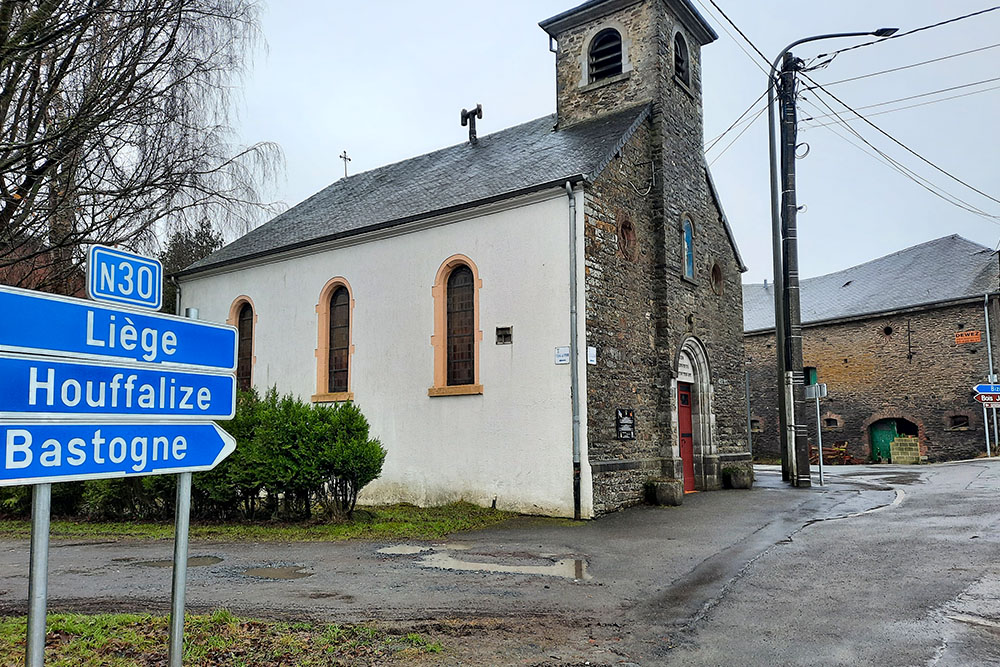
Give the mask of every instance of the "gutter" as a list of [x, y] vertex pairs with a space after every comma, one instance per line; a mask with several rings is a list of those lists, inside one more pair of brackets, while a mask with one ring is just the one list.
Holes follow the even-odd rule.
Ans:
[[579, 399], [580, 390], [579, 383], [578, 304], [577, 259], [577, 230], [576, 219], [577, 215], [575, 193], [571, 182], [567, 180], [564, 186], [568, 197], [569, 212], [570, 306], [570, 355], [571, 377], [572, 431], [573, 477], [574, 519], [581, 520], [581, 419]]

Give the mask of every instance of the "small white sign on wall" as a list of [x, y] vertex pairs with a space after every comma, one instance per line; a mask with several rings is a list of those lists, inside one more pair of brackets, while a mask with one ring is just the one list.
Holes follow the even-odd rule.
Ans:
[[678, 360], [678, 367], [677, 380], [681, 382], [694, 383], [695, 381], [693, 370], [693, 366], [690, 358], [687, 353], [682, 351], [679, 355]]
[[570, 362], [570, 346], [561, 346], [555, 348], [555, 365], [568, 365]]
[[597, 351], [596, 347], [588, 346], [587, 349], [587, 361], [588, 365], [597, 365]]

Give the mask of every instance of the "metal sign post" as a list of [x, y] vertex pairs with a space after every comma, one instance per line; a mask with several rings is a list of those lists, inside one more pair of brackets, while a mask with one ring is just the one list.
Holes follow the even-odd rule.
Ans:
[[805, 385], [805, 398], [815, 398], [818, 450], [819, 476], [819, 482], [821, 486], [825, 485], [822, 437], [822, 429], [820, 407], [819, 399], [827, 396], [827, 385], [824, 383]]
[[88, 288], [93, 299], [132, 305], [112, 307], [91, 301], [0, 286], [0, 424], [0, 486], [32, 485], [32, 516], [25, 667], [43, 667], [46, 637], [47, 577], [52, 482], [178, 473], [176, 534], [170, 628], [170, 667], [181, 666], [192, 472], [212, 469], [235, 450], [236, 441], [210, 420], [231, 419], [235, 412], [237, 335], [235, 327], [196, 322], [197, 311], [189, 308], [187, 320], [135, 308], [157, 309], [162, 299], [161, 266], [155, 260], [96, 246], [89, 263]]

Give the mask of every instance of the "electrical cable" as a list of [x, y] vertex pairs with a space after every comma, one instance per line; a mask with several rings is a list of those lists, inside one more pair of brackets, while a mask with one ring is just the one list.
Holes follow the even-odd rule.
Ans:
[[[857, 107], [857, 109], [871, 109], [896, 103], [920, 98], [970, 87], [993, 82], [1000, 81], [1000, 77], [994, 77], [992, 78], [970, 83], [953, 86], [937, 90], [867, 105]], [[807, 121], [830, 116], [830, 113], [823, 116], [806, 118], [801, 120]], [[957, 97], [961, 97], [981, 91], [974, 91], [963, 95], [953, 96], [945, 99], [953, 99]], [[806, 87], [805, 90], [812, 90], [812, 87]]]
[[836, 85], [881, 75], [913, 68], [954, 58], [1000, 47], [1000, 43], [994, 44], [970, 50], [924, 61], [903, 66], [888, 69], [830, 82], [823, 85], [829, 86]]
[[707, 146], [704, 150], [708, 152], [731, 131], [755, 108], [757, 104], [761, 102], [767, 94], [767, 89], [728, 127], [728, 128], [719, 135], [709, 142]]
[[839, 54], [857, 49], [910, 35], [949, 24], [995, 11], [1000, 10], [1000, 5], [985, 9], [913, 29], [904, 32], [898, 33], [882, 38], [844, 48], [825, 54], [821, 54], [816, 58], [828, 57], [834, 57]]
[[936, 170], [977, 193], [999, 204], [1000, 200], [968, 183], [960, 178], [949, 172], [907, 146], [838, 98], [836, 95], [827, 90], [804, 73], [803, 77], [810, 81], [815, 87], [821, 90], [849, 111], [853, 113], [861, 120], [905, 150]]
[[743, 136], [743, 134], [766, 112], [767, 108], [766, 106], [758, 112], [734, 138], [730, 143], [726, 145], [716, 157], [709, 163], [709, 168], [716, 163], [726, 152], [734, 144]]
[[[995, 86], [958, 95], [951, 96], [896, 108], [868, 114], [867, 117], [877, 116], [904, 110], [912, 109], [937, 103], [962, 98], [981, 93], [988, 92], [1000, 89], [1000, 86]], [[820, 127], [825, 127], [836, 123], [820, 123], [810, 122], [808, 126], [813, 128]], [[802, 120], [805, 121], [813, 121], [816, 119], [829, 117], [833, 114], [825, 114]], [[849, 122], [859, 119], [846, 119]], [[857, 107], [861, 109], [866, 107]]]

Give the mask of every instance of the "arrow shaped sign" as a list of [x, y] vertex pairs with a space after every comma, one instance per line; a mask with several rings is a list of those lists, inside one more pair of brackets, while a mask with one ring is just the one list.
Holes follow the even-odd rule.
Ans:
[[236, 440], [214, 423], [194, 424], [100, 424], [66, 423], [52, 424], [0, 422], [0, 447], [3, 453], [0, 486], [6, 486], [203, 471], [212, 469], [235, 450]]

